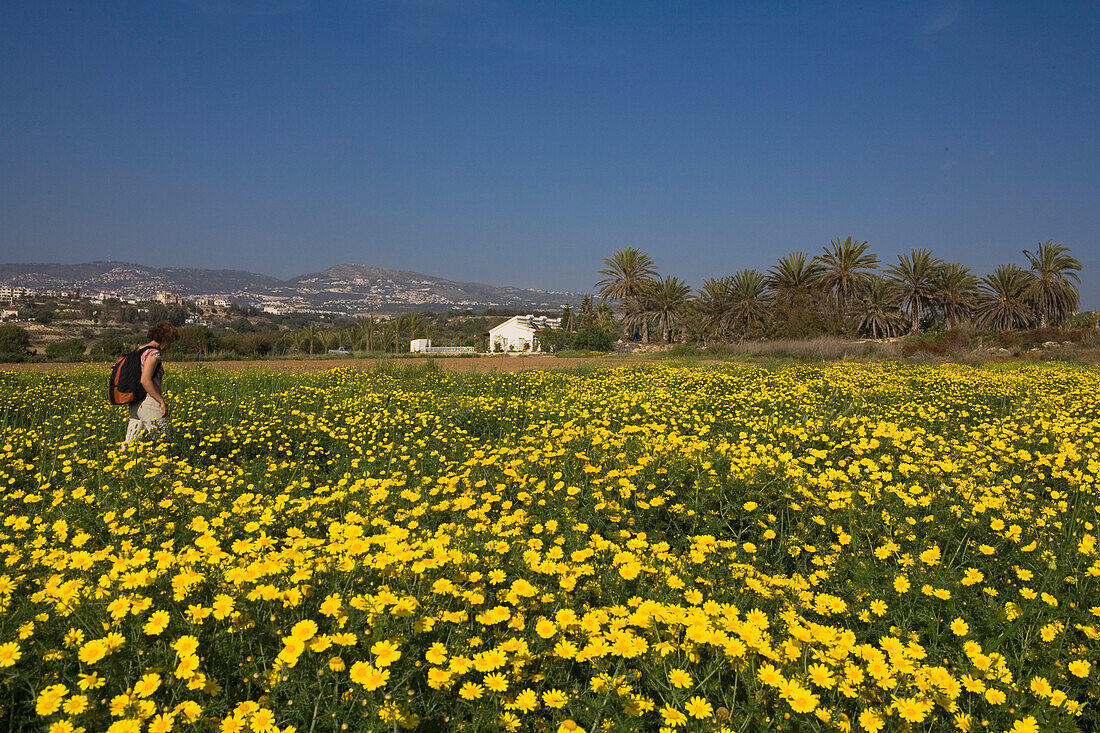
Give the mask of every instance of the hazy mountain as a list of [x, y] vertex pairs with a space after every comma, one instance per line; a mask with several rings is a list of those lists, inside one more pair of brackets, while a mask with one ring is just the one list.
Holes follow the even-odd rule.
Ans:
[[348, 313], [425, 308], [482, 308], [489, 307], [540, 310], [580, 301], [577, 294], [458, 282], [413, 272], [350, 264], [337, 265], [322, 272], [306, 274], [284, 281], [269, 276], [241, 271], [180, 268], [154, 268], [128, 263], [92, 262], [73, 265], [45, 264], [0, 264], [0, 284], [21, 286], [39, 290], [66, 290], [77, 286], [87, 295], [109, 290], [123, 297], [151, 298], [160, 290], [172, 291], [186, 298], [202, 295], [224, 295], [245, 304], [293, 309], [306, 309]]
[[93, 262], [73, 265], [49, 264], [0, 264], [0, 283], [28, 287], [38, 290], [65, 289], [79, 286], [83, 292], [117, 291], [121, 294], [152, 298], [158, 290], [170, 290], [185, 296], [212, 293], [227, 293], [239, 291], [252, 291], [259, 292], [281, 285], [282, 281], [269, 276], [233, 270], [211, 270], [187, 268], [155, 268], [128, 263], [104, 262]]

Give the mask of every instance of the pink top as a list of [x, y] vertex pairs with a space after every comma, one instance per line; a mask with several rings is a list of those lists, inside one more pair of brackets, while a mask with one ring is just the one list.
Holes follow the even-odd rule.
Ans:
[[[147, 359], [155, 356], [160, 359], [161, 353], [157, 348], [150, 348], [141, 353], [141, 366], [143, 374]], [[158, 367], [153, 374], [152, 381], [159, 391], [161, 390], [161, 386], [163, 374], [163, 369]]]

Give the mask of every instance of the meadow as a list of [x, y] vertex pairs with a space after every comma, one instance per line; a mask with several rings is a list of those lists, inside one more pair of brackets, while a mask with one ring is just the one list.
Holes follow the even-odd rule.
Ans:
[[166, 385], [175, 413], [167, 434], [124, 447], [125, 410], [105, 404], [103, 369], [0, 375], [0, 723], [19, 731], [140, 733], [176, 731], [689, 731], [1092, 731], [1100, 727], [1100, 608], [1099, 369], [1053, 365], [989, 367], [846, 364], [776, 367], [663, 365], [474, 375], [417, 368], [291, 374], [170, 367]]

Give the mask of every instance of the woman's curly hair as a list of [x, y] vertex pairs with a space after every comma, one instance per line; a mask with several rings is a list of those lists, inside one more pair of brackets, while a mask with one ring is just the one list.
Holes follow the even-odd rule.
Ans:
[[179, 333], [176, 327], [167, 321], [161, 321], [152, 326], [147, 335], [150, 341], [155, 341], [161, 344], [168, 342], [174, 341], [179, 338]]

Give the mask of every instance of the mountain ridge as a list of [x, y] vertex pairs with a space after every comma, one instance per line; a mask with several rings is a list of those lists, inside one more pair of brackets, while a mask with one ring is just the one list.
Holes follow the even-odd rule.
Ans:
[[171, 291], [185, 298], [209, 295], [226, 296], [241, 303], [278, 311], [305, 310], [349, 314], [391, 310], [399, 311], [419, 308], [504, 308], [544, 310], [578, 302], [581, 295], [564, 291], [552, 291], [456, 281], [407, 270], [396, 270], [344, 262], [321, 271], [303, 274], [286, 280], [241, 270], [190, 268], [156, 268], [128, 262], [94, 261], [70, 265], [55, 263], [0, 263], [0, 285], [19, 286], [37, 290], [65, 290], [79, 287], [84, 293], [112, 292], [123, 298], [154, 298], [158, 291]]

